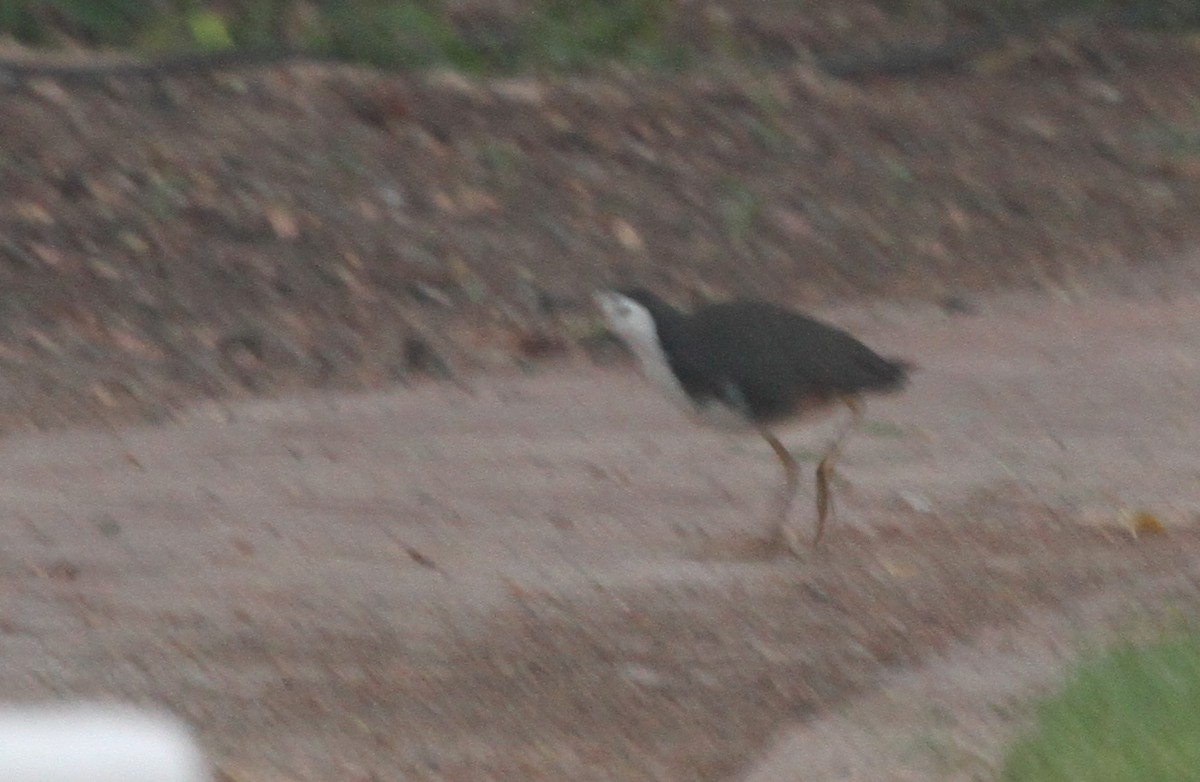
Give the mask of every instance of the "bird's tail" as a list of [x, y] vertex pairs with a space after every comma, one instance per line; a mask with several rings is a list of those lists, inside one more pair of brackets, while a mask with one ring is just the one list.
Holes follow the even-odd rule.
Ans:
[[917, 365], [907, 360], [896, 358], [886, 358], [878, 357], [878, 363], [873, 372], [875, 381], [873, 385], [875, 390], [882, 392], [898, 391], [904, 388], [907, 384], [910, 373], [918, 369]]

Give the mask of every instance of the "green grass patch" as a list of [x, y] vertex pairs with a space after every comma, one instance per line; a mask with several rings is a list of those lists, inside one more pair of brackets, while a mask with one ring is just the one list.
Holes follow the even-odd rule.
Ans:
[[539, 0], [525, 24], [522, 64], [556, 70], [582, 70], [600, 61], [621, 61], [657, 67], [670, 67], [682, 64], [684, 58], [682, 46], [669, 41], [667, 27], [675, 10], [673, 0]]
[[465, 24], [440, 0], [221, 0], [0, 0], [0, 35], [10, 35], [20, 41], [39, 45], [67, 39], [94, 46], [115, 46], [150, 53], [242, 47], [301, 49], [385, 68], [415, 69], [447, 67], [476, 72], [509, 72], [523, 70], [578, 71], [612, 61], [655, 67], [683, 65], [685, 45], [671, 37], [670, 26], [679, 12], [673, 0], [530, 0], [520, 12], [503, 17], [480, 16], [474, 24]]
[[1169, 782], [1200, 779], [1200, 633], [1193, 633], [1149, 647], [1123, 646], [1082, 665], [1074, 672], [1062, 692], [1039, 706], [1035, 731], [1012, 747], [1006, 759], [1001, 779], [1010, 782]]
[[486, 65], [480, 54], [465, 44], [438, 5], [431, 2], [393, 2], [378, 0], [374, 2], [348, 3], [331, 3], [321, 11], [321, 18], [310, 26], [309, 40], [304, 42], [307, 46], [343, 59], [391, 68], [412, 69], [448, 65], [470, 71], [482, 70]]
[[[303, 50], [385, 68], [418, 69], [450, 67], [465, 71], [495, 73], [555, 71], [578, 72], [613, 63], [660, 69], [712, 64], [714, 58], [755, 60], [753, 41], [740, 41], [729, 24], [695, 25], [701, 7], [672, 0], [524, 0], [491, 10], [483, 3], [469, 9], [446, 0], [0, 0], [0, 33], [29, 44], [52, 45], [68, 41], [96, 47], [122, 47], [142, 54], [231, 48]], [[1079, 13], [1141, 26], [1188, 30], [1200, 23], [1199, 0], [953, 0], [932, 4], [915, 0], [881, 0], [886, 13], [901, 25], [935, 9], [938, 21], [947, 15], [997, 29], [1043, 28], [1062, 13]], [[755, 131], [765, 146], [777, 143], [779, 131], [767, 112]]]
[[744, 246], [756, 232], [762, 209], [761, 201], [756, 193], [745, 183], [736, 179], [730, 178], [722, 182], [718, 190], [719, 205], [727, 236], [735, 245]]

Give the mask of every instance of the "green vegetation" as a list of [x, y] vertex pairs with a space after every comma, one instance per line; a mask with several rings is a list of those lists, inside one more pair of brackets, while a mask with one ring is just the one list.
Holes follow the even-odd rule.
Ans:
[[314, 49], [346, 60], [361, 61], [384, 67], [418, 68], [447, 64], [466, 69], [477, 69], [483, 65], [479, 56], [462, 42], [454, 28], [432, 3], [376, 1], [372, 2], [326, 4], [319, 19], [312, 23], [306, 40], [301, 42], [301, 47]]
[[[231, 48], [296, 49], [389, 68], [421, 68], [447, 66], [470, 71], [507, 72], [518, 70], [577, 71], [614, 61], [667, 69], [716, 56], [737, 57], [742, 50], [726, 27], [698, 22], [699, 8], [672, 0], [518, 0], [516, 10], [496, 11], [484, 1], [470, 7], [439, 0], [0, 0], [0, 33], [32, 45], [51, 45], [65, 41], [150, 52]], [[1063, 13], [1099, 15], [1130, 24], [1183, 27], [1200, 24], [1200, 0], [880, 0], [885, 10], [901, 20], [925, 13], [953, 17], [991, 28], [1043, 24]]]
[[137, 0], [80, 0], [55, 2], [51, 0], [0, 0], [0, 31], [23, 41], [41, 43], [52, 37], [55, 32], [90, 42], [100, 42], [124, 45], [132, 42], [139, 32], [151, 24], [159, 13], [154, 3], [144, 3]]
[[739, 246], [745, 245], [754, 234], [759, 221], [761, 210], [761, 202], [756, 193], [740, 180], [729, 179], [721, 183], [718, 195], [721, 215], [723, 217], [725, 232], [730, 241]]
[[530, 0], [527, 11], [510, 19], [486, 18], [483, 25], [458, 23], [439, 0], [328, 0], [319, 3], [300, 0], [230, 0], [220, 3], [201, 0], [0, 0], [0, 33], [29, 44], [44, 45], [67, 39], [90, 45], [126, 47], [145, 52], [243, 47], [299, 49], [389, 68], [419, 68], [442, 65], [468, 70], [509, 71], [519, 69], [581, 70], [600, 60], [618, 60], [662, 67], [682, 63], [684, 48], [670, 41], [666, 30], [675, 8], [673, 0]]
[[570, 70], [579, 70], [598, 58], [626, 60], [657, 66], [677, 65], [683, 60], [682, 48], [669, 43], [666, 32], [674, 4], [671, 0], [542, 0], [531, 15], [526, 34], [526, 59], [532, 64]]
[[1200, 4], [1193, 0], [1001, 0], [994, 4], [992, 13], [1011, 18], [1036, 18], [1061, 13], [1108, 15], [1125, 23], [1151, 27], [1175, 27], [1196, 25], [1200, 20]]
[[1123, 647], [1079, 667], [1061, 693], [1040, 706], [1035, 733], [1014, 746], [1006, 760], [1002, 779], [1011, 782], [1161, 782], [1200, 778], [1200, 634], [1195, 633], [1151, 647]]
[[1036, 24], [1062, 15], [1095, 17], [1137, 26], [1167, 28], [1188, 27], [1200, 24], [1200, 3], [1195, 0], [940, 0], [880, 0], [881, 6], [889, 13], [897, 15], [912, 15], [939, 6], [962, 18], [983, 22], [992, 26], [1018, 28], [1027, 24]]

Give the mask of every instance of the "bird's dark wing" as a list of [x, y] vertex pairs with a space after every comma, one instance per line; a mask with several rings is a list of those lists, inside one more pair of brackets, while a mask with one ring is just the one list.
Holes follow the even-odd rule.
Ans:
[[688, 396], [699, 404], [709, 400], [719, 400], [741, 409], [738, 400], [729, 398], [727, 392], [728, 380], [713, 371], [710, 356], [704, 345], [696, 342], [697, 335], [693, 326], [693, 316], [676, 312], [673, 317], [655, 318], [658, 339], [673, 373]]
[[687, 319], [669, 352], [682, 385], [693, 397], [717, 399], [739, 408], [756, 420], [767, 420], [788, 415], [802, 404], [818, 402], [842, 395], [898, 389], [904, 382], [904, 366], [880, 357], [848, 333], [799, 314], [767, 304], [755, 302], [732, 302], [702, 308]]

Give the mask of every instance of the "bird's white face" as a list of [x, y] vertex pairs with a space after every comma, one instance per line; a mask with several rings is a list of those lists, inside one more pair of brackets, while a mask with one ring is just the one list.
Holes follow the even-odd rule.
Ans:
[[630, 298], [614, 291], [600, 291], [594, 294], [594, 299], [600, 308], [614, 333], [640, 357], [644, 357], [648, 350], [660, 350], [655, 323], [649, 311], [642, 305]]
[[594, 299], [603, 312], [612, 330], [627, 346], [637, 358], [646, 377], [661, 388], [671, 399], [685, 409], [692, 410], [692, 404], [672, 371], [659, 339], [654, 319], [647, 308], [631, 298], [612, 291], [602, 291], [595, 294]]
[[647, 379], [659, 387], [668, 398], [690, 415], [700, 415], [704, 421], [715, 425], [745, 428], [745, 419], [722, 405], [714, 405], [701, 410], [689, 397], [673, 372], [658, 336], [658, 330], [652, 315], [646, 307], [633, 299], [613, 291], [599, 291], [593, 297], [602, 311], [612, 330], [637, 358]]

